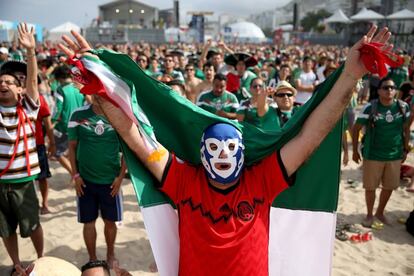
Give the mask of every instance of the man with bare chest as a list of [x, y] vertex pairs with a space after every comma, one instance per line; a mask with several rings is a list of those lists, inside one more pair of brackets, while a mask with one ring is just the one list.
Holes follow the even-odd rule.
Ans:
[[194, 95], [193, 93], [191, 100], [188, 96], [186, 97], [194, 103], [195, 103], [197, 98], [200, 93], [208, 90], [212, 90], [212, 85], [215, 73], [214, 67], [212, 63], [208, 62], [203, 65], [203, 72], [205, 76], [205, 80], [204, 80], [197, 85], [194, 90]]
[[199, 93], [197, 93], [197, 86], [203, 81], [195, 76], [195, 68], [193, 64], [190, 63], [185, 66], [185, 76], [186, 74], [185, 83], [185, 92], [187, 99], [188, 99], [194, 103], [195, 103], [197, 97]]

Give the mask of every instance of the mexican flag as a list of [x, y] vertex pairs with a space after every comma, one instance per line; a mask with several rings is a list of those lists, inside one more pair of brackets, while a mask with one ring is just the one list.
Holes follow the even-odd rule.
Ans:
[[[334, 73], [319, 87], [310, 101], [306, 104], [280, 129], [263, 130], [247, 123], [240, 123], [222, 118], [201, 109], [182, 97], [162, 83], [146, 75], [128, 56], [106, 50], [92, 51], [99, 56], [100, 60], [82, 57], [83, 65], [96, 76], [106, 97], [122, 108], [129, 117], [140, 126], [140, 131], [147, 138], [149, 147], [157, 140], [181, 159], [194, 164], [200, 164], [199, 148], [202, 132], [208, 125], [219, 121], [234, 124], [242, 131], [245, 144], [245, 161], [247, 165], [254, 163], [280, 148], [297, 134], [308, 116], [330, 91], [341, 72], [342, 67]], [[306, 163], [298, 170], [295, 185], [278, 196], [273, 204], [271, 212], [269, 255], [270, 275], [286, 276], [309, 275], [321, 276], [330, 275], [334, 243], [340, 166], [341, 122], [334, 129]], [[178, 221], [177, 213], [166, 197], [153, 186], [154, 179], [132, 152], [124, 144], [124, 152], [131, 178], [143, 216], [145, 225], [160, 275], [177, 275], [179, 250]]]

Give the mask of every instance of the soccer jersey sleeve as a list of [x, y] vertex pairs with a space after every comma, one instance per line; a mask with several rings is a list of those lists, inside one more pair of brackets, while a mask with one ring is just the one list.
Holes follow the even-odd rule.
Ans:
[[175, 155], [171, 155], [170, 161], [167, 165], [161, 185], [160, 189], [176, 204], [183, 196], [185, 185], [197, 185], [195, 175], [196, 171], [196, 167], [192, 167], [192, 166], [179, 159]]
[[356, 123], [362, 125], [366, 125], [368, 122], [370, 113], [372, 108], [371, 103], [368, 103], [360, 112], [357, 116]]
[[271, 203], [277, 195], [290, 186], [294, 185], [295, 175], [289, 177], [287, 173], [281, 158], [279, 150], [272, 154], [261, 161], [259, 165], [261, 170], [260, 174], [263, 176], [264, 180], [263, 182], [264, 188], [269, 197]]
[[62, 87], [59, 87], [56, 92], [55, 95], [56, 106], [55, 107], [55, 113], [52, 118], [52, 122], [56, 122], [56, 121], [60, 120], [61, 112], [62, 114], [63, 104], [63, 99], [64, 101]]
[[76, 112], [73, 112], [69, 120], [67, 133], [68, 135], [68, 140], [71, 141], [78, 140], [78, 127], [79, 123], [77, 119], [77, 116], [78, 112], [74, 111]]
[[238, 109], [240, 106], [236, 96], [234, 94], [230, 94], [231, 96], [230, 95], [231, 103], [230, 112], [235, 113], [236, 113]]

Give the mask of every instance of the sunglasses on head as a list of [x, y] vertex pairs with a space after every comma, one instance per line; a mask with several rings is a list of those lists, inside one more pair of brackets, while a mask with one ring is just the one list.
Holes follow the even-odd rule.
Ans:
[[381, 89], [386, 90], [395, 90], [396, 88], [396, 86], [390, 85], [384, 85], [386, 86], [382, 86]]
[[290, 98], [291, 97], [294, 95], [291, 93], [278, 93], [273, 96], [280, 98], [286, 97], [286, 96]]

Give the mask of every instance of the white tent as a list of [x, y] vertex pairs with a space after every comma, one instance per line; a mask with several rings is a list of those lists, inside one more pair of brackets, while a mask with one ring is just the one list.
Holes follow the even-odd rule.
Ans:
[[226, 32], [223, 34], [228, 38], [237, 38], [238, 41], [245, 42], [261, 42], [265, 40], [266, 38], [263, 32], [258, 26], [253, 23], [249, 22], [238, 22], [236, 23], [230, 24], [226, 29], [225, 27]]
[[356, 21], [368, 21], [381, 20], [386, 18], [382, 15], [372, 10], [368, 9], [367, 9], [364, 7], [356, 14], [350, 17], [352, 18], [349, 19]]
[[326, 18], [324, 22], [327, 23], [342, 23], [346, 24], [351, 22], [351, 20], [345, 15], [341, 9], [337, 9], [330, 17]]
[[414, 12], [410, 10], [406, 9], [402, 9], [404, 10], [399, 11], [387, 16], [387, 19], [396, 20], [405, 20], [414, 19]]
[[79, 32], [80, 32], [81, 28], [75, 24], [71, 22], [66, 22], [62, 24], [53, 28], [49, 31], [49, 35], [48, 35], [47, 39], [53, 41], [61, 40], [61, 36], [64, 35], [70, 35], [70, 31], [73, 30]]

